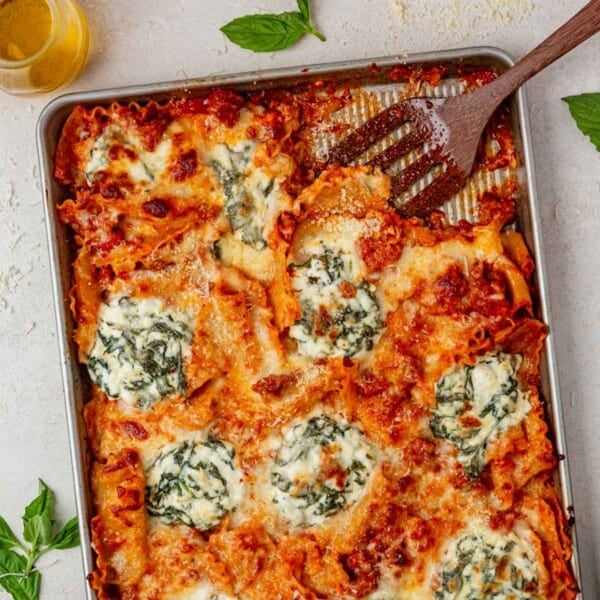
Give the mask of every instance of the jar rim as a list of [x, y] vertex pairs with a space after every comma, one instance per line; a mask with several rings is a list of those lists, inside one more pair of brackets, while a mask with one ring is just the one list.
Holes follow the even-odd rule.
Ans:
[[50, 11], [51, 15], [51, 28], [47, 39], [43, 46], [34, 54], [22, 60], [12, 60], [0, 58], [0, 69], [20, 69], [32, 65], [42, 56], [43, 56], [55, 40], [57, 31], [58, 12], [55, 0], [44, 0]]

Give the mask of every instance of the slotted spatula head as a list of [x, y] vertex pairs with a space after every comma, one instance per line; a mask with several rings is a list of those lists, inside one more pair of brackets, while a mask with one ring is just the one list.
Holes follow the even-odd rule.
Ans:
[[386, 109], [347, 136], [332, 149], [329, 155], [329, 163], [345, 166], [358, 161], [376, 143], [395, 131], [409, 125], [408, 132], [366, 163], [386, 171], [404, 157], [416, 151], [418, 157], [399, 172], [392, 174], [391, 197], [392, 201], [408, 191], [415, 184], [431, 173], [435, 176], [432, 181], [412, 197], [408, 202], [396, 207], [399, 213], [405, 217], [417, 216], [423, 217], [459, 191], [471, 170], [479, 138], [487, 120], [467, 118], [462, 104], [456, 112], [455, 98], [415, 98], [401, 101]]
[[531, 77], [600, 30], [600, 0], [591, 0], [579, 12], [511, 68], [491, 83], [465, 95], [447, 98], [419, 98], [404, 100], [388, 108], [342, 140], [330, 153], [329, 162], [345, 166], [358, 159], [376, 142], [395, 131], [403, 124], [410, 123], [409, 132], [369, 162], [385, 171], [399, 159], [413, 151], [420, 150], [415, 160], [397, 174], [392, 175], [392, 199], [396, 198], [428, 174], [433, 173], [433, 180], [407, 202], [395, 207], [403, 217], [425, 216], [433, 209], [441, 205], [461, 188], [471, 171], [480, 137], [485, 126], [500, 103]]

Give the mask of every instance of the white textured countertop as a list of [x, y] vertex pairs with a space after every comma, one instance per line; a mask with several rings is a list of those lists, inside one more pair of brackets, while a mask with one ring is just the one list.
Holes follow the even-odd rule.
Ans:
[[[260, 10], [274, 12], [295, 9], [294, 0], [172, 0], [130, 0], [126, 2], [82, 0], [93, 38], [89, 63], [83, 75], [64, 92], [225, 73], [474, 45], [496, 45], [519, 57], [585, 4], [584, 0], [361, 0], [313, 0], [314, 19], [327, 37], [326, 44], [307, 36], [291, 49], [273, 54], [257, 55], [228, 44], [218, 28], [232, 18]], [[600, 34], [528, 84], [545, 253], [554, 322], [552, 328], [557, 347], [586, 600], [599, 599], [600, 517], [600, 229], [600, 155], [575, 127], [560, 97], [586, 91], [600, 91]], [[0, 96], [0, 513], [18, 530], [23, 507], [37, 492], [37, 477], [42, 477], [57, 494], [57, 517], [62, 521], [75, 513], [65, 417], [35, 145], [35, 123], [40, 110], [57, 93], [30, 99]], [[42, 599], [78, 600], [84, 597], [84, 576], [78, 549], [54, 553], [43, 558]]]

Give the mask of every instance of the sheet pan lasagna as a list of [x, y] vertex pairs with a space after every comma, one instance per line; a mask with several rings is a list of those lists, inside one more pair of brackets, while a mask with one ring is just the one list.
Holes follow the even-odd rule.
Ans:
[[[76, 108], [66, 122], [56, 154], [56, 178], [72, 192], [59, 208], [60, 219], [73, 229], [72, 307], [79, 358], [89, 377], [89, 400], [85, 407], [94, 515], [90, 525], [97, 566], [88, 578], [99, 599], [147, 600], [454, 599], [571, 599], [577, 592], [568, 564], [571, 551], [566, 521], [551, 477], [556, 461], [539, 391], [539, 361], [547, 326], [535, 319], [530, 292], [533, 264], [521, 235], [508, 228], [515, 216], [515, 183], [509, 181], [481, 196], [473, 222], [450, 223], [440, 210], [423, 219], [402, 219], [389, 202], [389, 176], [365, 166], [335, 167], [314, 160], [310, 136], [357, 92], [319, 83], [295, 92], [273, 91], [244, 95], [228, 90], [156, 103]], [[479, 153], [478, 170], [517, 161], [505, 120], [500, 117], [488, 131]], [[413, 84], [443, 73], [411, 74]]]

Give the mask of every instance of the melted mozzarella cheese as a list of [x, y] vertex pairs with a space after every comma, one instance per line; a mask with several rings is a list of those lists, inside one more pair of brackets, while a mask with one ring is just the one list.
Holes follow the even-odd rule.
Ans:
[[242, 242], [230, 233], [226, 233], [219, 238], [217, 246], [219, 260], [224, 264], [228, 266], [234, 266], [248, 276], [256, 279], [268, 285], [273, 279], [273, 267], [276, 257], [273, 251], [269, 248], [258, 250]]
[[284, 366], [285, 361], [279, 349], [279, 342], [277, 336], [277, 332], [270, 322], [271, 314], [266, 310], [255, 307], [253, 311], [252, 318], [255, 333], [262, 355], [262, 366], [261, 373], [265, 376], [272, 374], [281, 372]]
[[[135, 184], [149, 184], [159, 179], [166, 170], [172, 150], [173, 145], [169, 135], [164, 136], [152, 151], [146, 150], [139, 139], [128, 132], [126, 140], [121, 129], [114, 127], [108, 127], [93, 143], [90, 152], [90, 157], [84, 168], [85, 175], [89, 184], [95, 181], [103, 171], [110, 169], [111, 173], [120, 174], [126, 174], [129, 181]], [[114, 144], [121, 146], [128, 151], [119, 153], [117, 158], [110, 158], [108, 154], [110, 147]]]
[[379, 579], [377, 589], [366, 597], [366, 600], [431, 600], [431, 592], [428, 590], [423, 590], [423, 595], [420, 594], [418, 590], [413, 589], [409, 590], [403, 590], [397, 578], [392, 575], [389, 569], [384, 568], [381, 576]]
[[444, 274], [451, 265], [457, 264], [468, 273], [473, 263], [484, 260], [492, 263], [503, 254], [503, 249], [501, 239], [497, 231], [491, 228], [474, 227], [475, 236], [473, 240], [453, 239], [441, 242], [433, 246], [408, 246], [404, 248], [399, 261], [386, 267], [381, 278], [379, 286], [385, 296], [387, 305], [392, 309], [396, 307], [398, 302], [411, 296], [419, 283], [425, 281], [433, 281]]

